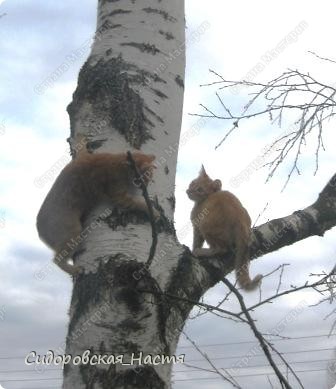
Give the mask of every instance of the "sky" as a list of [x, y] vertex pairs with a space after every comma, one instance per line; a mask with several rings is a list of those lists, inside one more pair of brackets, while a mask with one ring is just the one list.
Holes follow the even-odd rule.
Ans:
[[[63, 342], [66, 334], [72, 281], [56, 268], [43, 280], [36, 279], [33, 273], [51, 260], [51, 253], [38, 238], [35, 227], [36, 214], [54, 179], [53, 174], [42, 180], [46, 173], [69, 161], [66, 139], [69, 135], [69, 120], [65, 109], [76, 86], [79, 69], [89, 53], [89, 49], [45, 90], [37, 88], [71, 53], [94, 34], [96, 19], [96, 0], [82, 0], [79, 9], [77, 1], [57, 2], [46, 0], [0, 0], [0, 151], [1, 158], [0, 209], [0, 383], [5, 389], [60, 388], [60, 371], [47, 369], [40, 371], [29, 370], [23, 361], [26, 354], [33, 349], [43, 353], [50, 349], [57, 349]], [[182, 234], [183, 226], [187, 223], [192, 204], [185, 195], [185, 189], [198, 172], [202, 162], [211, 177], [221, 179], [224, 187], [237, 195], [249, 212], [254, 222], [268, 203], [257, 224], [290, 214], [313, 203], [320, 191], [334, 173], [335, 159], [335, 134], [332, 122], [326, 124], [323, 131], [326, 150], [321, 154], [318, 173], [314, 176], [315, 138], [311, 137], [303, 151], [300, 163], [301, 175], [295, 175], [282, 193], [281, 191], [291, 165], [288, 159], [266, 185], [267, 169], [253, 170], [239, 186], [233, 186], [232, 181], [262, 154], [262, 150], [290, 124], [291, 117], [285, 117], [283, 129], [271, 124], [267, 117], [247, 120], [215, 151], [215, 147], [231, 127], [233, 122], [214, 119], [203, 120], [198, 131], [189, 136], [199, 118], [191, 115], [204, 113], [201, 103], [220, 115], [225, 114], [215, 96], [218, 86], [199, 87], [218, 80], [208, 69], [213, 70], [227, 79], [241, 80], [250, 77], [252, 81], [266, 81], [279, 75], [288, 68], [308, 72], [317, 79], [330, 85], [335, 85], [335, 64], [319, 60], [307, 51], [313, 51], [324, 57], [336, 59], [331, 26], [334, 25], [335, 5], [329, 0], [302, 3], [283, 0], [280, 5], [262, 0], [250, 2], [239, 0], [233, 2], [186, 0], [187, 34], [193, 34], [204, 22], [207, 27], [198, 40], [188, 44], [182, 135], [188, 136], [188, 142], [180, 148], [176, 180], [176, 229], [182, 243], [190, 245], [192, 234]], [[329, 303], [312, 307], [318, 300], [316, 293], [306, 292], [286, 297], [253, 312], [261, 331], [292, 338], [273, 340], [276, 346], [294, 366], [306, 388], [330, 389], [336, 382], [328, 381], [326, 365], [334, 357], [335, 336], [327, 337], [336, 315], [325, 318], [335, 307]], [[267, 375], [276, 388], [276, 381], [248, 327], [210, 314], [188, 320], [185, 331], [213, 360], [218, 368], [236, 368], [234, 374], [243, 388], [271, 388]], [[251, 274], [267, 273], [286, 262], [281, 288], [303, 284], [311, 274], [329, 270], [334, 266], [336, 229], [326, 232], [325, 237], [313, 237], [258, 259], [251, 264]], [[230, 387], [211, 372], [199, 371], [180, 364], [174, 371], [174, 389], [203, 388], [217, 389]], [[233, 112], [239, 113], [250, 98], [248, 89], [235, 92], [219, 91], [221, 97]], [[209, 365], [182, 335], [178, 353], [185, 353], [188, 363], [210, 369]], [[227, 293], [222, 285], [217, 285], [204, 296], [206, 303], [215, 304]], [[277, 287], [279, 272], [263, 281], [262, 296], [269, 296]], [[271, 61], [264, 60], [285, 38], [294, 36]], [[259, 300], [258, 292], [245, 296], [249, 305]], [[238, 309], [235, 301], [228, 301], [224, 308]]]

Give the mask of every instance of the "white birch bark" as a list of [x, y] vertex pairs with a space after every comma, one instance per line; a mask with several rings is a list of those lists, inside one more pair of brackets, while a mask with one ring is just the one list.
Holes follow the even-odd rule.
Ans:
[[[167, 328], [181, 326], [183, 320], [169, 318], [168, 307], [151, 294], [141, 293], [139, 289], [165, 288], [169, 281], [172, 269], [176, 268], [183, 249], [176, 240], [173, 226], [175, 173], [182, 112], [185, 57], [184, 48], [184, 2], [180, 0], [161, 1], [157, 0], [107, 0], [98, 2], [97, 30], [90, 56], [80, 72], [77, 89], [68, 108], [71, 124], [72, 143], [79, 134], [89, 134], [89, 147], [96, 152], [118, 152], [139, 150], [156, 155], [156, 169], [153, 183], [147, 188], [161, 214], [161, 220], [157, 223], [159, 232], [156, 255], [148, 273], [144, 267], [152, 241], [148, 218], [114, 209], [112, 204], [101, 204], [86, 221], [81, 252], [75, 262], [85, 268], [85, 274], [75, 281], [70, 311], [70, 320], [66, 352], [74, 357], [89, 349], [95, 354], [124, 355], [127, 363], [133, 353], [136, 358], [141, 351], [144, 355], [175, 354], [179, 331], [167, 335]], [[144, 365], [140, 367], [117, 364], [89, 366], [84, 364], [77, 366], [71, 363], [65, 367], [63, 389], [104, 388], [170, 388], [170, 376], [172, 364]]]

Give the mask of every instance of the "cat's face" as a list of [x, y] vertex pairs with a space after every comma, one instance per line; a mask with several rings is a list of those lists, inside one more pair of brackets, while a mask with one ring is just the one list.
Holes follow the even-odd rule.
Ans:
[[199, 202], [204, 200], [211, 194], [220, 190], [221, 190], [221, 180], [213, 180], [206, 174], [203, 165], [199, 175], [199, 176], [190, 183], [189, 187], [186, 192], [189, 198], [195, 202]]

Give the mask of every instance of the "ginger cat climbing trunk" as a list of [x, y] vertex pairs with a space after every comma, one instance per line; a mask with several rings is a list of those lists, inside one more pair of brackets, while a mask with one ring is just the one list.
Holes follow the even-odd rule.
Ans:
[[[186, 192], [189, 198], [195, 202], [194, 206], [191, 213], [191, 219], [193, 226], [194, 237], [193, 242], [193, 254], [198, 257], [205, 256], [223, 255], [231, 251], [235, 251], [235, 269], [238, 283], [244, 290], [254, 290], [260, 283], [263, 276], [259, 274], [253, 279], [250, 278], [249, 271], [249, 247], [251, 236], [251, 220], [249, 215], [236, 196], [229, 192], [221, 190], [222, 185], [220, 179], [212, 180], [207, 174], [202, 166], [199, 176], [191, 182]], [[201, 248], [205, 240], [210, 248]]]
[[[127, 159], [126, 153], [114, 154], [105, 153], [95, 154], [88, 153], [85, 146], [74, 160], [69, 163], [61, 172], [47, 195], [37, 215], [37, 228], [40, 238], [51, 248], [55, 251], [54, 261], [63, 271], [75, 276], [83, 270], [78, 266], [67, 263], [78, 248], [71, 243], [79, 238], [83, 229], [82, 222], [83, 216], [88, 214], [99, 202], [109, 200], [115, 205], [130, 210], [134, 210], [149, 213], [146, 203], [143, 197], [137, 193], [138, 188], [134, 172]], [[135, 164], [146, 186], [152, 178], [155, 156], [139, 152], [132, 154]], [[159, 212], [153, 208], [154, 217], [159, 218]]]

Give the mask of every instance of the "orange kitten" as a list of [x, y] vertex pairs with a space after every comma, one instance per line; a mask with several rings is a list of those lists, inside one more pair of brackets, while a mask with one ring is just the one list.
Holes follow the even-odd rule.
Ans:
[[[60, 173], [43, 203], [37, 217], [37, 228], [40, 238], [51, 248], [55, 251], [54, 262], [62, 269], [73, 276], [81, 271], [81, 267], [70, 265], [67, 261], [75, 253], [75, 248], [69, 243], [80, 235], [83, 229], [81, 222], [83, 215], [87, 213], [102, 200], [108, 199], [117, 205], [127, 209], [139, 210], [148, 213], [148, 209], [145, 200], [140, 196], [134, 194], [137, 187], [133, 169], [128, 163], [126, 154], [111, 154], [107, 153], [91, 154], [84, 150], [78, 157], [67, 165]], [[147, 155], [139, 152], [132, 155], [138, 170], [147, 185], [152, 177], [154, 155]], [[158, 212], [154, 210], [155, 216], [158, 216]]]
[[[193, 254], [196, 256], [211, 256], [224, 254], [231, 250], [235, 250], [235, 268], [238, 282], [243, 289], [250, 290], [256, 288], [260, 283], [262, 276], [258, 274], [252, 281], [249, 275], [249, 247], [251, 232], [251, 220], [249, 215], [236, 196], [228, 191], [221, 191], [221, 180], [212, 180], [207, 174], [203, 166], [198, 177], [191, 182], [187, 191], [188, 197], [195, 202], [194, 206], [191, 213], [191, 219], [193, 226], [194, 237], [193, 242]], [[201, 248], [205, 240], [210, 248]]]

